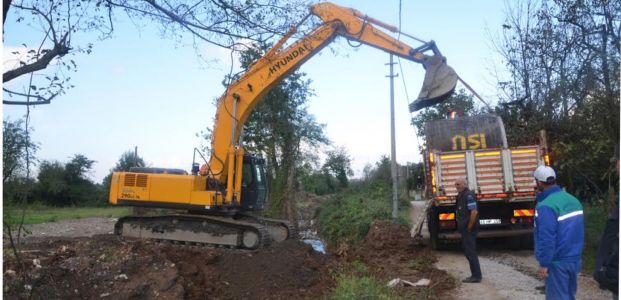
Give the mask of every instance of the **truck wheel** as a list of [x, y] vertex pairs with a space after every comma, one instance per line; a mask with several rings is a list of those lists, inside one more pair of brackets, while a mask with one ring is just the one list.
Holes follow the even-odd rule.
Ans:
[[507, 243], [510, 250], [520, 250], [522, 246], [521, 245], [521, 240], [522, 240], [520, 236], [515, 236], [511, 237], [508, 237], [506, 238], [508, 243]]
[[433, 250], [439, 250], [438, 247], [438, 240], [437, 233], [433, 234], [435, 233], [430, 232], [430, 244]]
[[526, 236], [522, 236], [521, 238], [520, 245], [521, 243], [521, 248], [525, 250], [533, 250], [534, 244], [533, 236], [531, 235], [524, 235]]
[[518, 236], [509, 238], [509, 248], [513, 250], [532, 250], [533, 248], [533, 239], [532, 235], [526, 235], [524, 236]]
[[437, 215], [434, 209], [434, 212], [428, 216], [428, 227], [430, 235], [430, 244], [433, 250], [441, 250], [445, 249], [445, 243], [444, 243], [440, 240], [438, 236], [437, 221]]

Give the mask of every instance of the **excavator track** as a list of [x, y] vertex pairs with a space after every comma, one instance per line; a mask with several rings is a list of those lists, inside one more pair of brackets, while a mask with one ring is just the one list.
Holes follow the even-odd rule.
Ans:
[[267, 229], [270, 235], [270, 238], [275, 242], [281, 242], [288, 239], [293, 239], [297, 238], [297, 232], [294, 227], [288, 222], [284, 220], [260, 217], [250, 214], [242, 213], [237, 214], [238, 220], [242, 220], [246, 221], [255, 222], [264, 225]]
[[167, 215], [163, 216], [129, 216], [120, 218], [115, 225], [115, 233], [124, 237], [142, 238], [160, 240], [167, 240], [173, 242], [193, 243], [254, 250], [269, 246], [271, 238], [267, 227], [259, 223], [225, 217], [201, 215]]

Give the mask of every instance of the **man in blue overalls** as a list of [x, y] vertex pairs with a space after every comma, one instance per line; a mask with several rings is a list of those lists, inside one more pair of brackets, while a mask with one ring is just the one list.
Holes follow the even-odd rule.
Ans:
[[535, 254], [540, 266], [538, 273], [541, 278], [546, 280], [545, 285], [546, 299], [574, 299], [577, 288], [577, 275], [581, 268], [581, 258], [584, 241], [584, 222], [582, 205], [575, 197], [564, 191], [556, 184], [556, 175], [553, 169], [547, 166], [540, 166], [533, 172], [540, 192], [537, 196], [538, 203], [536, 207], [534, 236], [535, 244]]

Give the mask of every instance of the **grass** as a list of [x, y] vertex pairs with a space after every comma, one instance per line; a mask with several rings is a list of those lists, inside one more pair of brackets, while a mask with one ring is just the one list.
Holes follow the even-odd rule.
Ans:
[[333, 289], [329, 299], [334, 300], [346, 300], [369, 299], [390, 300], [395, 299], [403, 299], [387, 287], [382, 283], [371, 277], [365, 276], [360, 277], [348, 275], [343, 275], [337, 279], [337, 286]]
[[[62, 220], [87, 218], [94, 217], [103, 217], [116, 218], [128, 215], [129, 213], [129, 208], [125, 207], [101, 207], [91, 208], [87, 207], [81, 208], [64, 208], [42, 207], [26, 208], [24, 218], [24, 224], [36, 224], [50, 222], [54, 222]], [[10, 207], [4, 207], [4, 221], [10, 224], [20, 224], [22, 213], [22, 208]]]
[[583, 273], [591, 275], [594, 269], [598, 244], [604, 228], [607, 219], [608, 213], [603, 206], [595, 205], [591, 205], [584, 203], [583, 207], [585, 218], [585, 233], [584, 248], [582, 257], [583, 269]]
[[[371, 183], [373, 184], [353, 186], [339, 193], [332, 198], [320, 208], [317, 218], [320, 225], [320, 234], [330, 245], [337, 245], [343, 243], [356, 242], [362, 240], [369, 231], [371, 223], [375, 220], [392, 220], [392, 190], [388, 184], [380, 183]], [[400, 209], [396, 223], [406, 225], [410, 225], [410, 207], [407, 201], [402, 200], [400, 203]]]

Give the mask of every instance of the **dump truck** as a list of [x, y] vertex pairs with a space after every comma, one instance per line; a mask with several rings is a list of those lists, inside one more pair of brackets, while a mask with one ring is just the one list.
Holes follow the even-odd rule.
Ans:
[[425, 196], [428, 201], [426, 209], [426, 216], [432, 249], [444, 248], [449, 242], [461, 239], [455, 219], [457, 191], [454, 184], [456, 179], [465, 178], [470, 189], [476, 194], [480, 228], [477, 238], [507, 238], [512, 248], [532, 248], [532, 237], [536, 201], [535, 186], [532, 174], [536, 167], [544, 164], [549, 165], [549, 158], [545, 144], [545, 135], [540, 135], [536, 144], [508, 146], [504, 126], [500, 117], [493, 115], [477, 115], [479, 116], [450, 118], [428, 122], [425, 126], [425, 133], [427, 146], [424, 152], [425, 184]]

